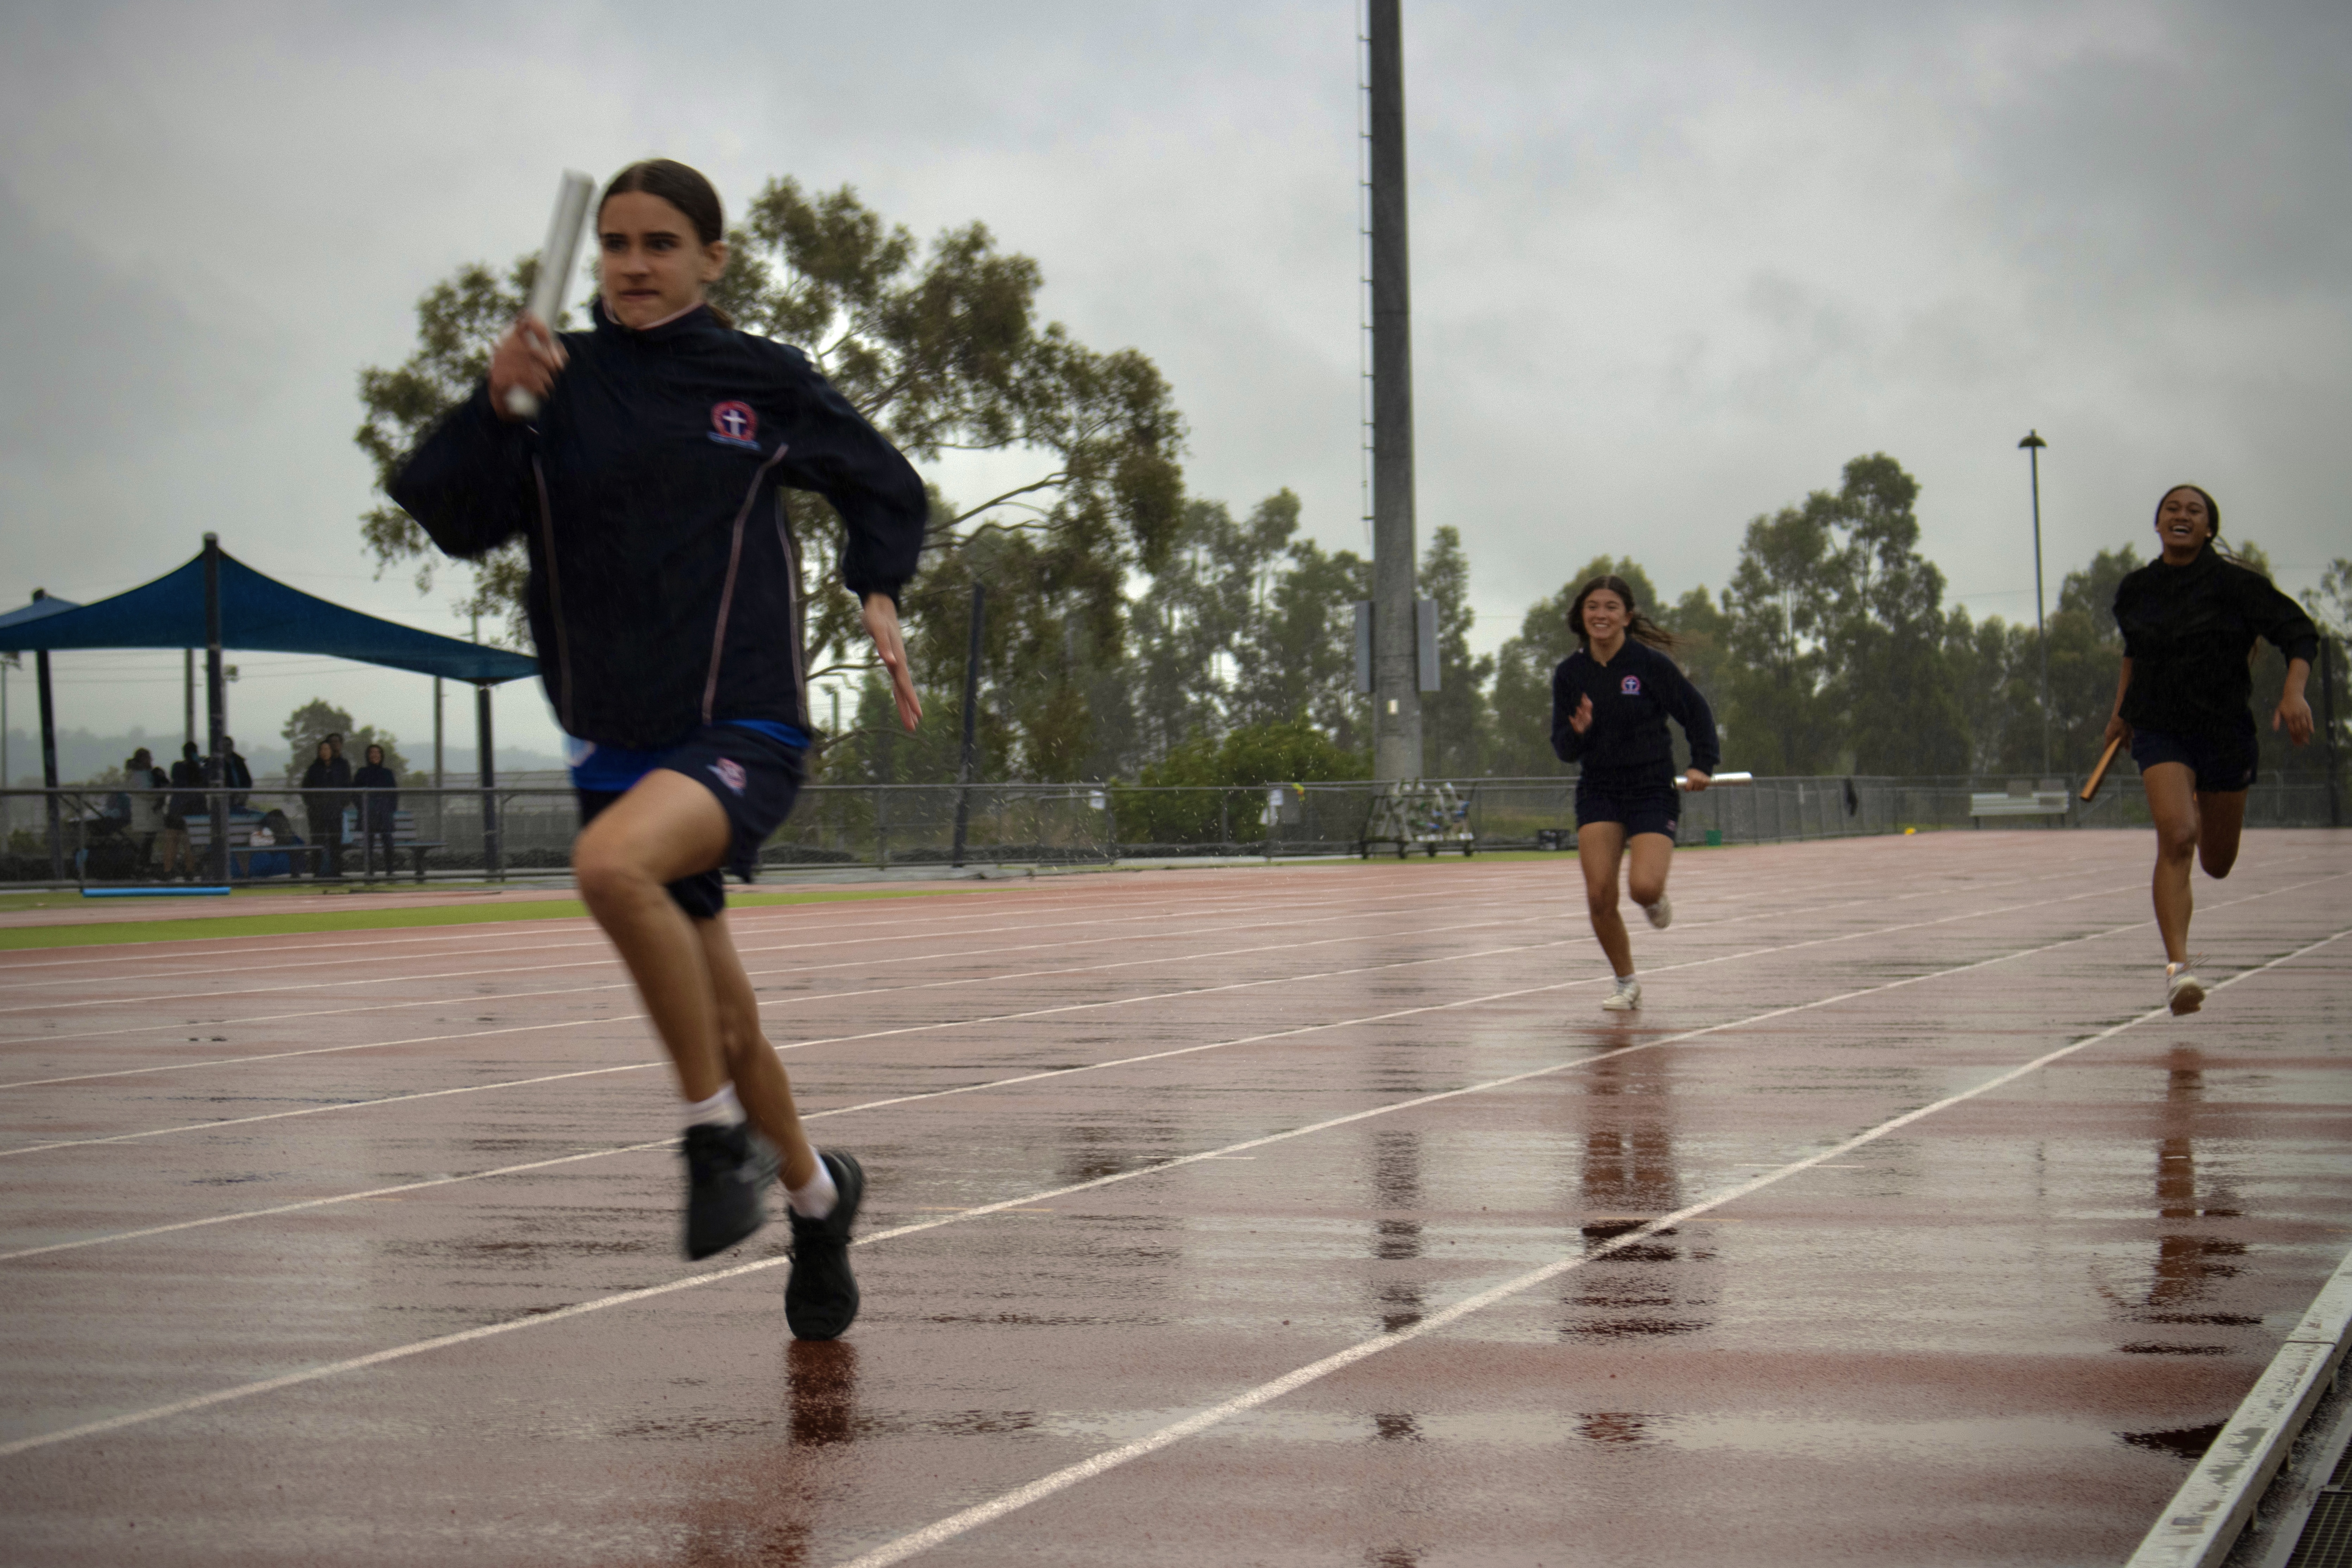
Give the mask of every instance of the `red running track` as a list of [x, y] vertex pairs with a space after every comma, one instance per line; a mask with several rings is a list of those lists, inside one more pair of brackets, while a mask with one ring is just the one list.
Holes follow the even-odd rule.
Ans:
[[1570, 861], [1427, 863], [1070, 877], [947, 898], [747, 910], [737, 932], [820, 1142], [857, 1152], [875, 1177], [856, 1259], [867, 1307], [845, 1342], [793, 1345], [782, 1324], [782, 1227], [700, 1267], [678, 1258], [672, 1095], [624, 977], [592, 928], [571, 921], [24, 952], [0, 958], [0, 1488], [7, 1561], [50, 1563], [2084, 1563], [2124, 1558], [2352, 1240], [2352, 834], [2256, 833], [2227, 883], [2199, 882], [2200, 972], [2221, 985], [2200, 1016], [2162, 1017], [2143, 835], [1988, 832], [1711, 851], [1682, 857], [1671, 931], [1635, 930], [1646, 1007], [1613, 1016]]

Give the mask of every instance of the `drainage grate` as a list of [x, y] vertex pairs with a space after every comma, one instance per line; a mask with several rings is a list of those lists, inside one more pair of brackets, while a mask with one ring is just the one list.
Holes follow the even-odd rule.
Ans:
[[2322, 1493], [2311, 1511], [2286, 1568], [2352, 1568], [2352, 1491], [2329, 1490]]

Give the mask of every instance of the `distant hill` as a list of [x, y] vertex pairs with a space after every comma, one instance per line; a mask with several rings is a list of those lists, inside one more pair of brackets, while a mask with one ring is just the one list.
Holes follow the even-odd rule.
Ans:
[[[58, 732], [59, 781], [68, 784], [88, 780], [122, 763], [139, 746], [146, 746], [163, 766], [179, 757], [182, 731], [153, 735], [135, 727], [127, 734], [100, 735], [80, 728]], [[42, 783], [38, 732], [14, 726], [7, 731], [5, 776], [14, 787], [37, 787]], [[494, 755], [501, 780], [524, 773], [546, 773], [564, 767], [561, 757], [527, 749], [499, 747]], [[240, 744], [239, 748], [257, 780], [282, 779], [288, 758], [284, 745], [274, 738], [268, 743]], [[475, 773], [475, 753], [471, 747], [447, 746], [445, 751], [446, 773], [451, 784], [468, 782]], [[429, 737], [422, 757], [411, 757], [412, 764], [430, 768]]]

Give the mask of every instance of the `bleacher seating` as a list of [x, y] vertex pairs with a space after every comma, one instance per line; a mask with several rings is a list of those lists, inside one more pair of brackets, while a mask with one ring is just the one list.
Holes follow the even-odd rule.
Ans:
[[[280, 842], [253, 844], [252, 835], [262, 820], [260, 814], [231, 812], [228, 824], [227, 855], [231, 878], [254, 878], [254, 857], [280, 854], [288, 856], [287, 871], [267, 871], [261, 875], [291, 875], [304, 867], [313, 874], [318, 873], [325, 846]], [[212, 841], [210, 816], [205, 815], [191, 815], [184, 821], [198, 866], [208, 865]]]
[[[394, 858], [405, 851], [411, 855], [415, 879], [420, 882], [425, 879], [425, 858], [430, 851], [446, 847], [443, 840], [420, 839], [413, 811], [394, 810], [392, 847]], [[373, 875], [368, 859], [375, 847], [351, 837], [346, 843], [347, 857], [356, 849], [360, 857], [362, 867]], [[383, 874], [388, 877], [395, 875], [395, 867], [383, 867]]]
[[2030, 780], [2011, 780], [2003, 792], [1972, 792], [1970, 795], [1970, 816], [1980, 826], [1982, 817], [2065, 816], [2071, 806], [2071, 793], [2063, 781], [2042, 780], [2037, 784]]

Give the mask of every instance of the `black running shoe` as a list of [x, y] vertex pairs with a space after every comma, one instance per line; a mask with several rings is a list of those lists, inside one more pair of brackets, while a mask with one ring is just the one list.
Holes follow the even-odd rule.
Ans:
[[759, 1230], [766, 1221], [763, 1190], [775, 1174], [778, 1163], [772, 1147], [744, 1122], [728, 1128], [699, 1124], [687, 1129], [682, 1142], [688, 1177], [685, 1247], [688, 1259], [698, 1260], [735, 1246]]
[[809, 1219], [796, 1212], [790, 1213], [793, 1265], [785, 1290], [786, 1321], [796, 1339], [820, 1341], [836, 1339], [853, 1323], [860, 1304], [859, 1293], [847, 1257], [851, 1233], [862, 1200], [864, 1183], [863, 1169], [854, 1156], [828, 1152], [819, 1155], [834, 1178], [838, 1195], [834, 1210], [823, 1220]]

